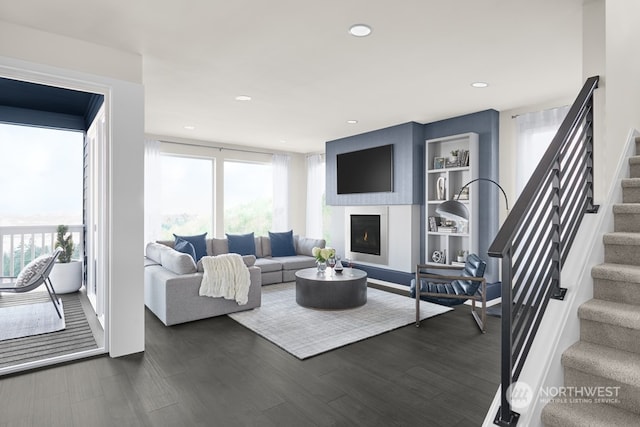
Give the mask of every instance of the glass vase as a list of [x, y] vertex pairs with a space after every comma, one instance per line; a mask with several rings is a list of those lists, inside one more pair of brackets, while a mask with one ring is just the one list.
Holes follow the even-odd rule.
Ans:
[[317, 261], [317, 270], [318, 274], [324, 274], [327, 267], [327, 265], [326, 261]]

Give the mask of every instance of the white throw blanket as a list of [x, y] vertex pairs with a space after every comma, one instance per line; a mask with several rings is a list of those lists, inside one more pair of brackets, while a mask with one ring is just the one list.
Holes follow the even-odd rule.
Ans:
[[201, 258], [204, 270], [204, 273], [199, 292], [199, 296], [220, 297], [236, 301], [240, 305], [245, 305], [248, 301], [248, 295], [250, 284], [250, 274], [241, 256], [237, 254], [230, 253], [217, 256], [206, 256]]

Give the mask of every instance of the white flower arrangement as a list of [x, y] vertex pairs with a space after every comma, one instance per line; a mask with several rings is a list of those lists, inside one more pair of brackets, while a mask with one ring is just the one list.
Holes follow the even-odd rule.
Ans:
[[335, 249], [328, 247], [325, 248], [313, 247], [312, 252], [312, 254], [318, 262], [325, 262], [330, 258], [335, 257], [335, 253], [336, 253]]

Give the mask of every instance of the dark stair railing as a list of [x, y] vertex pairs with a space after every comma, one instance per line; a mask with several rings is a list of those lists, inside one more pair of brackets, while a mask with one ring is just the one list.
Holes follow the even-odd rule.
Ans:
[[499, 231], [488, 252], [491, 257], [502, 258], [502, 338], [501, 361], [501, 406], [493, 423], [502, 426], [516, 426], [519, 414], [512, 410], [508, 394], [510, 385], [518, 379], [550, 298], [563, 299], [567, 289], [561, 287], [561, 270], [585, 213], [595, 213], [599, 207], [593, 205], [593, 94], [598, 84], [599, 76], [593, 76], [587, 80], [541, 160]]

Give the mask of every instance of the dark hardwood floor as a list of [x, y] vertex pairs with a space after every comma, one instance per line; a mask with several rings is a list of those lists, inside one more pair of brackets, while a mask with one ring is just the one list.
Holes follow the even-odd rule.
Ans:
[[7, 377], [0, 378], [0, 426], [312, 426], [480, 426], [499, 384], [499, 341], [500, 319], [488, 317], [488, 333], [480, 334], [466, 305], [451, 312], [423, 321], [420, 328], [411, 325], [303, 361], [299, 360], [225, 316], [166, 328], [150, 312], [146, 313], [146, 353], [114, 359], [101, 357]]

